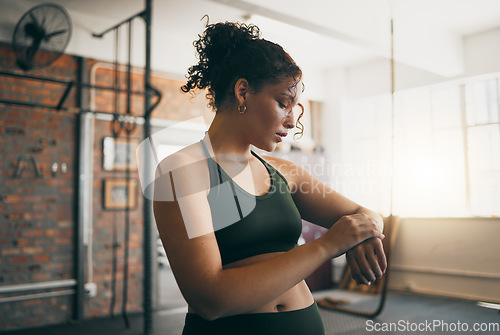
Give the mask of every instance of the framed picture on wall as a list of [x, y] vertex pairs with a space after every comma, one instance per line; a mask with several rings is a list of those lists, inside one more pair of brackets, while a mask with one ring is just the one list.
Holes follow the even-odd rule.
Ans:
[[106, 171], [125, 171], [128, 167], [130, 171], [135, 171], [137, 167], [135, 151], [138, 145], [138, 139], [130, 139], [130, 142], [124, 138], [105, 137], [103, 141], [103, 169]]
[[104, 209], [109, 210], [113, 210], [132, 209], [136, 208], [137, 204], [137, 181], [134, 179], [129, 180], [123, 179], [108, 179], [104, 180], [103, 191], [103, 203]]

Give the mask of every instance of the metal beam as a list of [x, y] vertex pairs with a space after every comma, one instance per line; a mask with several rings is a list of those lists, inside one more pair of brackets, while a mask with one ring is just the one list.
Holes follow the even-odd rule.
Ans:
[[[73, 318], [78, 321], [83, 319], [85, 309], [84, 305], [85, 299], [85, 293], [84, 288], [85, 284], [84, 271], [85, 258], [84, 249], [84, 224], [81, 213], [84, 209], [82, 199], [83, 190], [80, 184], [80, 175], [83, 167], [81, 162], [87, 162], [86, 157], [82, 157], [82, 144], [86, 141], [82, 141], [82, 125], [81, 118], [77, 117], [75, 120], [76, 131], [75, 132], [75, 165], [77, 169], [75, 176], [75, 195], [74, 209], [76, 222], [75, 227], [75, 254], [74, 258], [75, 262], [75, 277], [77, 282], [76, 287], [74, 303]], [[84, 77], [88, 72], [86, 58], [78, 57], [78, 66], [77, 81], [80, 83], [84, 81]], [[80, 108], [86, 108], [88, 103], [84, 90], [80, 87], [77, 92], [77, 106]]]
[[[143, 290], [144, 308], [144, 335], [151, 335], [153, 332], [153, 249], [152, 236], [153, 232], [152, 225], [152, 202], [147, 197], [143, 197], [143, 210], [144, 238], [143, 242], [144, 248], [144, 272], [143, 276], [144, 286]], [[143, 17], [145, 22], [145, 69], [144, 80], [146, 96], [144, 102], [145, 119], [144, 130], [144, 139], [148, 139], [151, 134], [151, 126], [150, 122], [152, 109], [150, 98], [151, 78], [151, 43], [152, 11], [152, 0], [145, 0], [145, 13]], [[150, 173], [149, 166], [151, 162], [151, 158], [147, 150], [145, 150], [144, 161], [145, 167], [144, 169], [145, 173]], [[148, 175], [145, 180], [150, 180]]]

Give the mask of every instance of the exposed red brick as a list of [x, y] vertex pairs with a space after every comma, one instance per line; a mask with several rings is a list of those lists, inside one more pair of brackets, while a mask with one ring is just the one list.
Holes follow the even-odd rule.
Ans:
[[2, 256], [13, 255], [21, 254], [21, 250], [18, 248], [2, 248], [1, 254]]
[[28, 245], [32, 242], [30, 240], [21, 238], [15, 241], [15, 245], [19, 247]]
[[50, 205], [48, 204], [34, 204], [33, 207], [34, 210], [37, 211], [45, 211], [50, 210]]
[[16, 203], [14, 204], [10, 204], [9, 207], [10, 211], [13, 212], [24, 212], [28, 210], [29, 206], [25, 203]]
[[33, 274], [32, 278], [35, 280], [40, 281], [45, 281], [50, 279], [50, 274], [46, 273], [35, 273], [37, 274]]
[[68, 228], [72, 226], [72, 223], [71, 222], [66, 220], [61, 220], [63, 221], [58, 221], [57, 224], [59, 228]]
[[39, 247], [27, 246], [23, 248], [23, 253], [29, 255], [39, 254], [39, 253], [43, 252], [43, 248]]
[[44, 254], [42, 255], [37, 255], [33, 256], [33, 261], [36, 262], [49, 262], [51, 259], [50, 255]]
[[68, 238], [56, 238], [55, 241], [56, 244], [70, 244], [72, 243], [72, 239]]
[[57, 236], [61, 234], [60, 230], [56, 229], [48, 229], [44, 231], [45, 236], [50, 237]]
[[57, 199], [55, 197], [51, 196], [46, 196], [45, 198], [44, 196], [44, 201], [48, 203], [53, 203], [57, 201]]
[[46, 115], [41, 113], [29, 113], [29, 117], [34, 120], [40, 120], [38, 121], [44, 120], [46, 119]]
[[27, 220], [41, 220], [45, 218], [45, 214], [43, 212], [39, 212], [37, 213], [25, 213], [23, 216], [24, 219]]
[[43, 231], [39, 230], [25, 230], [27, 231], [23, 231], [22, 234], [25, 237], [39, 237], [43, 235]]
[[29, 257], [27, 256], [13, 256], [15, 257], [10, 257], [9, 260], [10, 263], [18, 264], [19, 263], [27, 263], [29, 259]]
[[2, 197], [2, 201], [5, 203], [17, 203], [21, 201], [21, 197], [18, 195], [7, 195]]
[[13, 220], [18, 220], [22, 218], [22, 214], [15, 213], [17, 214], [12, 213], [8, 213], [4, 215], [6, 219]]

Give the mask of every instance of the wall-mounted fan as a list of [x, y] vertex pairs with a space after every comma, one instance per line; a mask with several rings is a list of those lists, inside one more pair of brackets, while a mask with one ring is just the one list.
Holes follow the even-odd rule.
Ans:
[[60, 56], [64, 51], [70, 39], [72, 28], [71, 20], [68, 14], [64, 8], [56, 4], [48, 3], [33, 7], [21, 17], [15, 28], [13, 36], [13, 48], [17, 59], [17, 63], [20, 68], [26, 71], [36, 67], [41, 67], [48, 66]]

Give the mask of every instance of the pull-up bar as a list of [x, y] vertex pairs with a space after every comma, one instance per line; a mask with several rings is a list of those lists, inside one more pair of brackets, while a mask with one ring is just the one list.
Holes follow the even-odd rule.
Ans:
[[99, 34], [93, 33], [92, 36], [97, 38], [101, 38], [107, 33], [113, 30], [118, 28], [122, 25], [130, 22], [137, 17], [141, 17], [141, 18], [145, 19], [146, 11], [147, 10], [144, 10], [124, 20], [110, 28], [107, 29]]
[[[55, 109], [59, 111], [66, 110], [69, 108], [63, 107], [65, 101], [73, 86], [88, 89], [94, 89], [112, 91], [119, 93], [126, 93], [130, 95], [138, 95], [145, 96], [147, 91], [138, 91], [105, 86], [97, 85], [93, 85], [86, 83], [82, 83], [75, 81], [68, 81], [51, 78], [41, 77], [23, 74], [11, 73], [3, 71], [0, 71], [0, 76], [4, 76], [30, 80], [35, 80], [54, 83], [56, 84], [67, 85], [58, 103], [55, 106], [31, 102], [19, 101], [4, 99], [0, 99], [0, 103], [30, 107], [35, 107], [51, 109]], [[148, 89], [148, 94], [152, 94], [157, 97], [157, 101], [150, 107], [149, 112], [153, 110], [157, 106], [161, 99], [162, 95], [160, 91], [150, 86]], [[105, 113], [107, 112], [84, 110], [87, 112]]]

